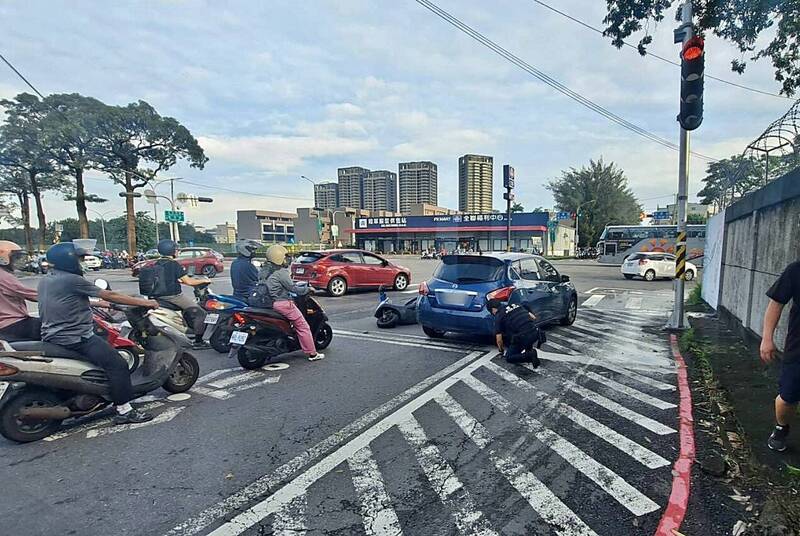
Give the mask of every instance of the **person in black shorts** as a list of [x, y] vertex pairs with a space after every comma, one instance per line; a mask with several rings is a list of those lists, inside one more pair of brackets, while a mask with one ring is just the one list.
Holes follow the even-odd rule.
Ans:
[[535, 322], [536, 316], [525, 303], [514, 303], [504, 304], [496, 299], [490, 299], [487, 304], [487, 309], [495, 318], [495, 332], [497, 348], [504, 354], [507, 363], [530, 363], [537, 368], [540, 364], [535, 346], [540, 346], [542, 342], [540, 332]]
[[792, 299], [793, 305], [789, 314], [788, 329], [784, 350], [779, 383], [779, 393], [775, 400], [775, 413], [776, 425], [768, 440], [769, 449], [781, 452], [785, 450], [791, 419], [796, 412], [797, 406], [800, 401], [800, 261], [796, 261], [788, 266], [766, 294], [770, 299], [764, 316], [760, 354], [761, 359], [765, 364], [774, 361], [776, 349], [774, 341], [774, 332], [781, 317], [784, 306]]

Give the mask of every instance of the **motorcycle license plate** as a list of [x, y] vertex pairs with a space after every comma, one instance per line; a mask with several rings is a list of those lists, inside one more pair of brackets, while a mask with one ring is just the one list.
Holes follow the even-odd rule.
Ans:
[[204, 321], [205, 324], [215, 324], [218, 322], [219, 318], [219, 314], [215, 314], [211, 313], [213, 314], [207, 314]]
[[249, 334], [247, 332], [235, 331], [231, 335], [230, 340], [230, 344], [244, 345], [247, 339]]
[[303, 274], [305, 273], [305, 269], [303, 268], [297, 268], [295, 272], [297, 274]]

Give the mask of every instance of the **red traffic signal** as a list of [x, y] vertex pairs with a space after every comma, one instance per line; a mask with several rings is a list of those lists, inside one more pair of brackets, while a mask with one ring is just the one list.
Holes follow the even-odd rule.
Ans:
[[704, 40], [700, 37], [693, 37], [684, 43], [681, 55], [681, 78], [679, 123], [685, 130], [690, 131], [699, 127], [703, 119], [704, 58]]
[[682, 54], [682, 59], [685, 61], [693, 61], [700, 57], [704, 52], [704, 40], [700, 37], [693, 37], [684, 44]]

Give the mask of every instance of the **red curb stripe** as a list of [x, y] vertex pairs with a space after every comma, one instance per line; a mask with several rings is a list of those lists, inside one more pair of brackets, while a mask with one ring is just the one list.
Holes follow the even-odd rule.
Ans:
[[687, 510], [691, 484], [691, 470], [695, 457], [695, 443], [694, 438], [691, 394], [688, 382], [688, 376], [685, 361], [678, 348], [677, 336], [673, 334], [670, 339], [673, 356], [678, 365], [677, 377], [680, 398], [679, 409], [680, 431], [680, 454], [674, 465], [673, 472], [673, 483], [669, 501], [654, 536], [674, 536], [674, 532], [680, 528]]

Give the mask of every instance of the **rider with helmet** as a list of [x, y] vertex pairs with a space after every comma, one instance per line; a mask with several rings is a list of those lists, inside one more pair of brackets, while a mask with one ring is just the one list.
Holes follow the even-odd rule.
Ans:
[[288, 319], [296, 331], [301, 348], [307, 355], [310, 361], [324, 359], [324, 354], [317, 352], [313, 337], [309, 326], [305, 318], [294, 302], [291, 296], [292, 293], [301, 296], [312, 292], [309, 287], [296, 285], [291, 278], [287, 265], [287, 249], [280, 245], [273, 245], [268, 248], [266, 255], [268, 262], [259, 276], [262, 280], [266, 276], [267, 290], [274, 309]]
[[233, 288], [233, 296], [246, 302], [258, 282], [258, 269], [252, 264], [252, 259], [256, 250], [262, 246], [260, 242], [253, 240], [241, 240], [236, 243], [237, 258], [233, 262], [231, 266], [231, 280]]
[[13, 274], [13, 270], [20, 267], [25, 261], [25, 252], [15, 242], [0, 240], [0, 340], [11, 341], [39, 340], [41, 324], [40, 320], [28, 314], [26, 301], [37, 301], [37, 292], [21, 283]]
[[188, 275], [186, 268], [174, 260], [178, 252], [178, 244], [172, 239], [163, 239], [158, 242], [157, 251], [162, 257], [155, 261], [161, 271], [161, 277], [163, 277], [163, 292], [157, 296], [158, 300], [170, 303], [180, 309], [187, 324], [192, 326], [195, 337], [195, 346], [204, 346], [202, 339], [205, 327], [204, 323], [206, 314], [202, 307], [193, 299], [182, 294], [181, 284], [192, 286], [200, 285], [209, 282], [204, 278], [198, 278]]
[[84, 257], [90, 254], [91, 247], [84, 247], [87, 240], [54, 244], [48, 250], [46, 256], [53, 269], [52, 273], [41, 279], [38, 286], [39, 308], [42, 340], [82, 354], [86, 360], [103, 368], [108, 376], [110, 395], [118, 413], [114, 418], [115, 424], [126, 424], [146, 422], [152, 419], [153, 415], [133, 409], [129, 402], [134, 397], [127, 363], [104, 338], [95, 334], [93, 318], [89, 298], [93, 297], [118, 304], [154, 308], [159, 307], [157, 302], [125, 295], [109, 290], [102, 290], [85, 279], [82, 274], [86, 271]]

